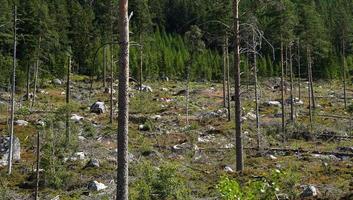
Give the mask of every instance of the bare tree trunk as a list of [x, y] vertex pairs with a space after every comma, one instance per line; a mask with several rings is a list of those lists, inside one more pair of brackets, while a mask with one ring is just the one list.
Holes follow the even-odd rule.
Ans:
[[29, 96], [30, 90], [30, 65], [28, 62], [27, 67], [27, 73], [26, 71], [27, 76], [25, 77], [27, 77], [26, 82], [26, 101], [28, 101], [29, 103], [30, 99], [30, 94]]
[[240, 77], [240, 44], [239, 21], [239, 4], [240, 0], [233, 0], [233, 7], [234, 27], [235, 39], [234, 59], [235, 63], [234, 61], [235, 77], [234, 75], [235, 83], [235, 124], [236, 154], [236, 170], [242, 172], [244, 168], [243, 157], [243, 152], [242, 135], [241, 130], [242, 132], [241, 123], [241, 103], [240, 92], [241, 88]]
[[139, 80], [140, 90], [142, 90], [143, 78], [143, 53], [142, 36], [140, 33], [140, 46], [141, 44], [140, 49], [140, 61], [139, 65], [140, 63], [139, 76]]
[[106, 47], [104, 47], [103, 52], [103, 88], [105, 89], [107, 86], [106, 81], [106, 77], [107, 61], [107, 52]]
[[259, 151], [261, 147], [260, 125], [259, 120], [260, 122], [259, 109], [259, 102], [258, 85], [257, 66], [257, 57], [256, 53], [257, 53], [256, 47], [255, 36], [255, 31], [253, 27], [253, 39], [252, 37], [253, 43], [253, 59], [254, 77], [255, 96], [255, 104], [256, 124], [257, 142], [257, 147]]
[[344, 88], [343, 86], [344, 98], [344, 108], [347, 109], [347, 92], [346, 75], [346, 66], [345, 49], [345, 42], [346, 41], [342, 40], [342, 60], [343, 58], [342, 68], [343, 84]]
[[36, 181], [35, 196], [35, 200], [38, 200], [39, 198], [39, 182], [40, 174], [39, 170], [40, 166], [40, 134], [38, 130], [37, 132], [37, 140], [36, 157]]
[[189, 100], [190, 92], [189, 94], [190, 76], [190, 66], [192, 62], [193, 58], [192, 58], [193, 56], [193, 52], [190, 59], [190, 63], [189, 61], [186, 67], [186, 82], [187, 80], [186, 87], [186, 126], [189, 126]]
[[283, 138], [285, 138], [286, 129], [285, 124], [285, 94], [284, 89], [285, 91], [284, 82], [284, 75], [285, 77], [284, 66], [283, 49], [283, 43], [281, 40], [281, 95], [282, 103], [281, 101], [282, 117], [282, 130]]
[[312, 107], [314, 109], [316, 109], [316, 105], [315, 96], [313, 82], [313, 77], [312, 64], [311, 51], [309, 48], [309, 59], [310, 63], [309, 61], [310, 78], [311, 95]]
[[128, 104], [128, 92], [129, 64], [129, 29], [128, 6], [128, 0], [119, 0], [119, 38], [120, 42], [119, 63], [119, 85], [118, 108], [118, 134], [117, 138], [118, 144], [118, 154], [117, 158], [118, 162], [117, 177], [117, 200], [128, 200], [128, 114], [129, 109]]
[[297, 54], [298, 74], [298, 98], [301, 99], [301, 64], [300, 49], [300, 41], [298, 38]]
[[230, 83], [231, 85], [230, 80], [230, 67], [229, 54], [229, 50], [228, 48], [229, 44], [228, 37], [226, 37], [226, 63], [227, 79], [227, 103], [228, 117], [228, 121], [231, 121], [231, 96], [230, 92], [231, 94]]
[[69, 55], [68, 60], [67, 73], [66, 90], [66, 103], [67, 107], [66, 118], [66, 137], [67, 143], [65, 144], [69, 144], [70, 142], [70, 111], [68, 105], [69, 107], [70, 99], [70, 82], [71, 64], [71, 58]]
[[312, 109], [312, 93], [311, 89], [312, 91], [311, 82], [312, 82], [311, 77], [311, 59], [310, 50], [311, 49], [307, 48], [307, 52], [308, 68], [308, 92], [309, 108], [308, 106], [309, 110], [309, 119], [310, 127], [310, 131], [311, 133], [313, 129], [313, 125], [312, 122], [313, 124]]
[[13, 150], [14, 130], [14, 119], [15, 99], [15, 93], [16, 85], [15, 87], [16, 79], [16, 62], [17, 34], [17, 8], [18, 7], [14, 6], [13, 31], [13, 36], [14, 40], [13, 47], [14, 47], [13, 52], [13, 67], [12, 80], [11, 99], [11, 106], [10, 125], [10, 136], [9, 147], [8, 166], [8, 174], [11, 174], [12, 172], [12, 166]]
[[289, 49], [289, 62], [290, 78], [290, 110], [291, 108], [290, 118], [291, 122], [293, 122], [294, 125], [294, 120], [295, 116], [294, 111], [294, 97], [293, 92], [294, 88], [293, 71], [292, 54], [292, 48], [290, 44]]
[[251, 59], [249, 54], [248, 52], [246, 58], [246, 62], [247, 74], [246, 72], [247, 79], [246, 84], [247, 82], [247, 91], [249, 91], [250, 83], [251, 66], [251, 64], [249, 63], [249, 59]]
[[112, 44], [110, 49], [111, 53], [111, 59], [110, 76], [111, 76], [110, 83], [110, 124], [114, 123], [113, 122], [113, 83], [114, 77], [113, 79], [114, 73], [113, 75], [114, 71], [113, 73], [114, 66], [113, 68], [114, 64], [114, 60], [113, 49]]
[[32, 105], [31, 107], [33, 108], [35, 104], [36, 97], [37, 85], [38, 80], [39, 66], [39, 53], [41, 46], [40, 48], [41, 41], [41, 37], [39, 37], [38, 47], [38, 51], [37, 56], [35, 67], [34, 81], [34, 85], [33, 96]]
[[227, 65], [226, 48], [226, 37], [224, 38], [223, 51], [223, 69], [222, 67], [223, 75], [223, 106], [226, 107], [226, 94], [227, 96], [226, 91], [226, 69]]

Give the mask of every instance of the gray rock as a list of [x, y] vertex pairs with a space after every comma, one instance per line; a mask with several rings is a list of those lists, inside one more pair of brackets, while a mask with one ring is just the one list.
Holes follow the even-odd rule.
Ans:
[[90, 112], [94, 113], [99, 114], [105, 113], [105, 106], [104, 102], [96, 101], [98, 102], [96, 102], [93, 104], [92, 105], [90, 108]]
[[98, 168], [100, 167], [100, 161], [97, 159], [91, 159], [86, 165], [85, 167]]
[[151, 87], [146, 85], [142, 85], [141, 87], [139, 86], [136, 87], [136, 90], [140, 91], [149, 92], [153, 92], [152, 88]]
[[79, 122], [83, 120], [84, 118], [83, 117], [76, 114], [72, 114], [71, 116], [71, 120], [73, 120], [75, 122]]
[[23, 120], [17, 120], [13, 123], [16, 125], [21, 126], [27, 126], [29, 123], [27, 121]]
[[307, 198], [316, 197], [319, 195], [319, 191], [318, 190], [315, 186], [311, 185], [304, 185], [303, 187], [302, 185], [303, 191], [300, 196], [303, 198]]
[[59, 79], [55, 79], [51, 82], [53, 82], [53, 84], [58, 85], [62, 85], [62, 81]]
[[273, 107], [281, 107], [281, 102], [277, 101], [269, 101], [265, 103], [266, 106]]
[[[6, 137], [0, 136], [0, 166], [7, 166], [8, 164], [9, 147], [10, 143], [9, 145], [10, 138], [8, 137]], [[13, 161], [19, 161], [21, 157], [20, 156], [21, 151], [20, 146], [20, 142], [18, 138], [14, 136], [13, 141]]]
[[99, 191], [103, 190], [107, 188], [107, 186], [102, 183], [101, 183], [97, 181], [92, 181], [90, 182], [89, 182], [87, 187], [88, 187], [89, 190], [94, 191]]

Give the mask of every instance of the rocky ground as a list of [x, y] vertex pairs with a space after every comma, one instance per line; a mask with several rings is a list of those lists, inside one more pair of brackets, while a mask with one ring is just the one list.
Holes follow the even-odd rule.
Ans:
[[[278, 186], [276, 190], [277, 198], [297, 199], [303, 197], [326, 199], [352, 199], [353, 183], [353, 130], [352, 113], [344, 109], [340, 83], [334, 82], [323, 82], [315, 83], [315, 92], [318, 106], [314, 113], [313, 130], [310, 132], [306, 83], [301, 83], [302, 98], [296, 100], [295, 110], [296, 114], [295, 123], [287, 121], [287, 130], [284, 135], [281, 131], [281, 115], [279, 83], [278, 79], [261, 80], [260, 89], [260, 137], [261, 151], [256, 150], [256, 143], [254, 88], [245, 84], [242, 89], [243, 132], [245, 156], [245, 170], [243, 174], [235, 173], [234, 121], [227, 122], [227, 110], [223, 108], [222, 83], [191, 83], [190, 102], [190, 125], [186, 125], [184, 89], [186, 85], [182, 82], [149, 82], [143, 91], [138, 91], [133, 84], [130, 89], [130, 111], [129, 150], [131, 199], [135, 199], [145, 189], [141, 185], [148, 183], [149, 173], [157, 177], [152, 183], [157, 187], [173, 186], [171, 191], [182, 194], [184, 189], [194, 199], [219, 199], [219, 193], [216, 186], [221, 176], [226, 175], [244, 184], [249, 180], [260, 178], [270, 180], [275, 172]], [[34, 191], [34, 181], [36, 138], [37, 131], [41, 137], [41, 167], [40, 196], [44, 199], [114, 199], [115, 193], [116, 162], [117, 96], [114, 90], [114, 119], [112, 124], [109, 123], [109, 91], [105, 90], [98, 81], [94, 83], [90, 93], [90, 84], [87, 77], [74, 77], [72, 82], [70, 106], [65, 106], [65, 86], [59, 81], [44, 83], [37, 94], [36, 102], [33, 107], [20, 96], [17, 105], [15, 135], [19, 140], [20, 146], [18, 150], [22, 157], [15, 162], [12, 176], [8, 176], [6, 168], [7, 128], [8, 93], [0, 92], [0, 147], [0, 199], [31, 199]], [[70, 110], [70, 133], [66, 132], [66, 112]], [[353, 104], [353, 87], [348, 88], [349, 104]], [[104, 107], [98, 104], [93, 113], [90, 106], [96, 102], [104, 102]], [[288, 100], [286, 106], [286, 114], [290, 112]], [[231, 109], [232, 120], [235, 112]], [[298, 97], [298, 90], [293, 93]], [[115, 90], [118, 83], [114, 83]]]

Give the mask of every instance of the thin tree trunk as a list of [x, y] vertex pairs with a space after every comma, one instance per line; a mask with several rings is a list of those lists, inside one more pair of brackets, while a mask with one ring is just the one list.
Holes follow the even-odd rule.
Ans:
[[345, 42], [346, 41], [342, 40], [342, 60], [343, 58], [342, 68], [343, 84], [344, 88], [343, 86], [344, 98], [344, 108], [347, 109], [347, 92], [346, 75], [346, 66], [345, 49]]
[[282, 103], [281, 101], [282, 117], [282, 130], [283, 138], [285, 138], [286, 129], [285, 124], [285, 94], [284, 89], [285, 91], [284, 82], [284, 75], [285, 77], [284, 66], [283, 49], [283, 43], [281, 40], [281, 97]]
[[26, 101], [28, 101], [29, 103], [30, 99], [30, 94], [29, 96], [30, 90], [30, 65], [28, 62], [27, 67], [27, 73], [26, 71], [27, 76], [25, 77], [27, 77], [26, 82]]
[[189, 100], [190, 92], [189, 94], [190, 80], [190, 66], [192, 62], [193, 58], [193, 53], [191, 54], [190, 63], [189, 61], [186, 67], [186, 82], [187, 80], [186, 85], [186, 126], [189, 126]]
[[104, 47], [103, 52], [103, 88], [105, 89], [107, 87], [106, 80], [106, 76], [107, 60], [107, 52], [106, 47]]
[[240, 44], [239, 21], [239, 4], [240, 0], [233, 0], [233, 7], [234, 27], [235, 39], [234, 60], [234, 67], [235, 73], [234, 77], [235, 81], [235, 122], [236, 156], [236, 170], [242, 172], [244, 168], [243, 157], [243, 152], [242, 135], [241, 130], [242, 132], [241, 123], [241, 110], [240, 85], [240, 51]]
[[300, 49], [300, 40], [298, 39], [297, 55], [298, 73], [298, 98], [301, 99], [301, 64]]
[[69, 55], [68, 60], [67, 73], [66, 90], [66, 103], [67, 107], [66, 118], [66, 137], [67, 143], [65, 144], [69, 144], [70, 142], [70, 111], [68, 105], [69, 107], [70, 99], [70, 82], [71, 64], [71, 58]]
[[228, 47], [229, 45], [228, 36], [226, 39], [226, 63], [227, 79], [227, 103], [228, 117], [228, 121], [231, 121], [231, 96], [230, 92], [231, 94], [230, 83], [231, 85], [230, 80], [230, 66], [229, 55], [229, 51]]
[[309, 62], [310, 78], [310, 85], [311, 89], [312, 107], [314, 109], [316, 109], [316, 105], [315, 96], [313, 82], [313, 77], [312, 73], [313, 75], [312, 64], [311, 51], [309, 48], [309, 56], [310, 62]]
[[257, 67], [257, 61], [255, 36], [255, 31], [253, 28], [253, 39], [252, 37], [253, 43], [253, 59], [254, 77], [255, 96], [255, 105], [256, 123], [257, 142], [257, 147], [259, 151], [261, 147], [260, 124], [259, 121], [260, 121], [259, 110], [259, 101], [258, 86]]
[[39, 66], [39, 53], [41, 46], [40, 48], [41, 41], [41, 37], [39, 37], [38, 47], [38, 51], [37, 56], [35, 67], [34, 81], [34, 85], [33, 96], [32, 105], [31, 107], [33, 108], [35, 104], [36, 97], [37, 85], [38, 80]]
[[10, 139], [9, 143], [10, 143], [9, 147], [8, 166], [8, 174], [11, 174], [12, 172], [12, 166], [13, 150], [14, 130], [14, 119], [15, 99], [15, 93], [16, 85], [15, 87], [16, 77], [16, 62], [17, 34], [16, 26], [17, 24], [17, 8], [18, 7], [14, 6], [13, 33], [14, 42], [13, 45], [14, 49], [13, 50], [13, 66], [12, 81], [11, 100], [11, 106], [10, 125]]
[[129, 29], [128, 6], [128, 0], [119, 0], [119, 38], [120, 42], [119, 63], [119, 85], [118, 108], [118, 134], [117, 138], [118, 144], [118, 154], [117, 158], [118, 162], [117, 177], [117, 200], [128, 200], [128, 114], [129, 109], [128, 104], [128, 92], [129, 64]]
[[223, 51], [223, 69], [222, 67], [223, 75], [223, 105], [224, 107], [228, 106], [226, 104], [226, 77], [227, 58], [226, 57], [226, 37], [224, 38]]
[[38, 200], [39, 198], [39, 182], [40, 174], [39, 170], [40, 166], [40, 134], [38, 130], [37, 132], [37, 140], [36, 157], [36, 181], [35, 196], [35, 200]]
[[311, 84], [311, 57], [309, 48], [307, 48], [307, 52], [308, 68], [308, 92], [309, 108], [308, 106], [309, 110], [309, 119], [310, 127], [310, 131], [311, 133], [313, 128], [312, 111], [312, 96], [311, 87], [312, 89]]
[[291, 111], [290, 116], [291, 123], [292, 121], [294, 125], [294, 120], [295, 116], [294, 111], [294, 97], [293, 92], [294, 88], [293, 71], [292, 54], [292, 48], [293, 47], [289, 46], [289, 62], [290, 78], [290, 107]]
[[113, 83], [114, 77], [113, 79], [114, 73], [113, 71], [114, 61], [113, 48], [111, 44], [111, 59], [110, 76], [111, 76], [110, 83], [110, 124], [114, 123], [113, 122]]
[[142, 90], [143, 78], [143, 48], [142, 41], [143, 43], [142, 38], [142, 34], [140, 34], [140, 46], [141, 44], [140, 49], [140, 61], [139, 65], [140, 63], [139, 74], [139, 80], [140, 90]]

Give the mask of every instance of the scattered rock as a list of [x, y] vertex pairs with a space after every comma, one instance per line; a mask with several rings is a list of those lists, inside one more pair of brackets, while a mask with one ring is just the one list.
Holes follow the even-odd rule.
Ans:
[[27, 121], [23, 120], [17, 120], [13, 123], [16, 125], [21, 126], [27, 126], [29, 123]]
[[85, 168], [99, 168], [100, 167], [100, 163], [98, 159], [92, 159], [86, 164]]
[[197, 117], [202, 121], [203, 120], [208, 120], [214, 118], [227, 117], [228, 110], [226, 109], [218, 109], [220, 110], [210, 112], [202, 113]]
[[71, 119], [72, 120], [76, 122], [79, 122], [83, 120], [85, 118], [76, 114], [72, 114]]
[[150, 127], [144, 124], [140, 124], [138, 128], [140, 131], [150, 131]]
[[92, 181], [88, 183], [88, 189], [92, 191], [99, 191], [103, 190], [107, 188], [107, 186], [102, 183], [100, 183], [96, 181]]
[[96, 102], [93, 104], [92, 105], [90, 108], [90, 112], [93, 113], [100, 114], [105, 113], [105, 106], [104, 102], [96, 101], [98, 102]]
[[247, 113], [245, 117], [248, 118], [248, 119], [253, 121], [256, 120], [256, 114], [255, 114], [251, 112]]
[[68, 160], [72, 161], [85, 160], [85, 156], [84, 152], [76, 152], [76, 154], [75, 152], [73, 156], [72, 156], [68, 159], [69, 158], [64, 158], [64, 162], [66, 162]]
[[269, 102], [265, 102], [266, 107], [267, 106], [274, 107], [281, 107], [281, 102], [277, 101], [267, 101]]
[[136, 86], [136, 90], [140, 91], [149, 92], [153, 92], [152, 88], [151, 87], [146, 85], [142, 85], [140, 88], [140, 86]]
[[151, 116], [151, 118], [152, 120], [156, 120], [157, 121], [161, 119], [163, 117], [160, 115], [155, 115]]
[[268, 155], [268, 157], [272, 160], [277, 160], [277, 157], [273, 155]]
[[229, 166], [225, 166], [224, 169], [225, 172], [229, 173], [233, 173], [235, 171]]
[[[9, 165], [8, 164], [9, 146], [10, 137], [8, 137], [0, 136], [0, 167]], [[13, 141], [13, 161], [19, 161], [21, 157], [20, 155], [21, 153], [20, 142], [18, 138], [14, 136]]]
[[340, 159], [334, 155], [328, 155], [316, 154], [312, 154], [313, 157], [316, 158], [323, 160], [339, 161], [340, 161]]
[[54, 85], [62, 85], [62, 81], [59, 79], [55, 79], [52, 81]]
[[317, 197], [319, 195], [319, 191], [318, 190], [315, 186], [311, 185], [304, 185], [303, 187], [302, 185], [303, 191], [300, 196], [303, 198], [308, 198]]
[[[111, 94], [111, 88], [107, 87], [106, 87], [104, 91], [104, 93]], [[112, 91], [112, 94], [115, 94], [116, 92], [114, 88]]]

